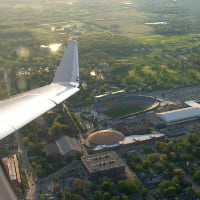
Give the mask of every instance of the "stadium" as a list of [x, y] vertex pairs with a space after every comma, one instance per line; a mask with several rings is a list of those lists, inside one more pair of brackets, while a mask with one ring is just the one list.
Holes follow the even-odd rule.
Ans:
[[98, 113], [102, 113], [112, 118], [116, 118], [127, 117], [130, 115], [155, 109], [159, 106], [159, 102], [156, 98], [149, 96], [142, 95], [128, 94], [123, 90], [120, 91], [111, 93], [107, 93], [103, 95], [95, 96], [95, 101], [94, 108]]

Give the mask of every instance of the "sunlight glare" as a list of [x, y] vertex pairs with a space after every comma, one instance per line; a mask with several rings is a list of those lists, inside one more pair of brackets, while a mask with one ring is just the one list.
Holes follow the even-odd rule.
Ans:
[[92, 76], [96, 76], [96, 72], [94, 70], [90, 72], [91, 77]]
[[50, 50], [54, 52], [58, 51], [61, 45], [60, 43], [56, 43], [54, 44], [50, 44], [49, 46]]

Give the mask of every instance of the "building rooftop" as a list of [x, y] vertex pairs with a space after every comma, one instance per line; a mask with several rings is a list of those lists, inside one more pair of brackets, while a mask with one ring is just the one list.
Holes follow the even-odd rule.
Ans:
[[111, 151], [107, 152], [103, 152], [90, 155], [84, 156], [81, 159], [83, 163], [87, 169], [89, 173], [91, 173], [103, 171], [110, 169], [121, 167], [124, 167], [125, 165], [125, 164], [119, 157], [115, 152]]
[[184, 103], [189, 106], [194, 107], [200, 107], [200, 104], [196, 102], [191, 100], [192, 101], [185, 101]]
[[125, 139], [121, 142], [120, 143], [120, 144], [124, 144], [124, 145], [133, 143], [138, 142], [142, 142], [147, 141], [152, 139], [156, 139], [159, 138], [164, 137], [164, 134], [158, 133], [154, 133], [156, 134], [149, 134], [137, 135], [133, 135], [125, 137]]
[[165, 121], [168, 122], [172, 122], [184, 120], [197, 117], [200, 117], [200, 104], [194, 101], [186, 101], [185, 104], [192, 107], [179, 109], [165, 112], [160, 113], [156, 113], [158, 114], [156, 115]]
[[89, 135], [88, 140], [91, 143], [95, 145], [104, 145], [115, 144], [124, 139], [124, 135], [120, 132], [115, 130], [99, 130], [101, 131], [97, 131]]
[[61, 139], [56, 140], [56, 144], [58, 149], [62, 156], [63, 155], [64, 155], [70, 152], [71, 150], [79, 152], [82, 152], [82, 149], [80, 143], [77, 143], [79, 142], [75, 139], [77, 138], [67, 137], [69, 136], [64, 136], [60, 138]]
[[186, 108], [174, 110], [160, 113], [156, 113], [158, 114], [156, 115], [162, 119], [167, 122], [171, 122], [183, 120], [191, 118], [198, 117], [200, 116], [200, 108], [194, 107], [188, 107], [190, 108]]
[[124, 137], [124, 139], [118, 143], [110, 145], [97, 145], [93, 150], [97, 151], [100, 150], [104, 149], [108, 148], [106, 149], [117, 147], [121, 145], [125, 145], [132, 144], [139, 142], [144, 142], [152, 139], [156, 139], [164, 137], [166, 135], [159, 133], [153, 133], [155, 134], [150, 134], [136, 135], [132, 135]]
[[14, 154], [14, 155], [8, 158], [5, 158], [4, 161], [6, 167], [8, 171], [9, 177], [11, 181], [16, 181], [17, 183], [21, 183], [21, 179], [19, 171], [18, 162], [16, 154]]

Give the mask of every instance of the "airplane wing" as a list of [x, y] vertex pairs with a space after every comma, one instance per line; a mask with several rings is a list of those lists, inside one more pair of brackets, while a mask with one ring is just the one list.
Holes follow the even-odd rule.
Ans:
[[55, 76], [51, 84], [35, 89], [28, 91], [12, 97], [8, 99], [0, 101], [0, 139], [2, 139], [25, 125], [40, 116], [65, 100], [74, 94], [79, 91], [79, 75], [78, 52], [77, 41], [70, 41], [70, 42], [65, 51], [55, 75]]

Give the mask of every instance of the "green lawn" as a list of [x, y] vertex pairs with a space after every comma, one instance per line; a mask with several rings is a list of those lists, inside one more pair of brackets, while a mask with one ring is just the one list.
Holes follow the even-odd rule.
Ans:
[[115, 108], [108, 110], [105, 114], [113, 118], [122, 117], [122, 116], [138, 112], [143, 110], [144, 109], [141, 105], [137, 104], [132, 104], [134, 105], [123, 106], [119, 106]]

